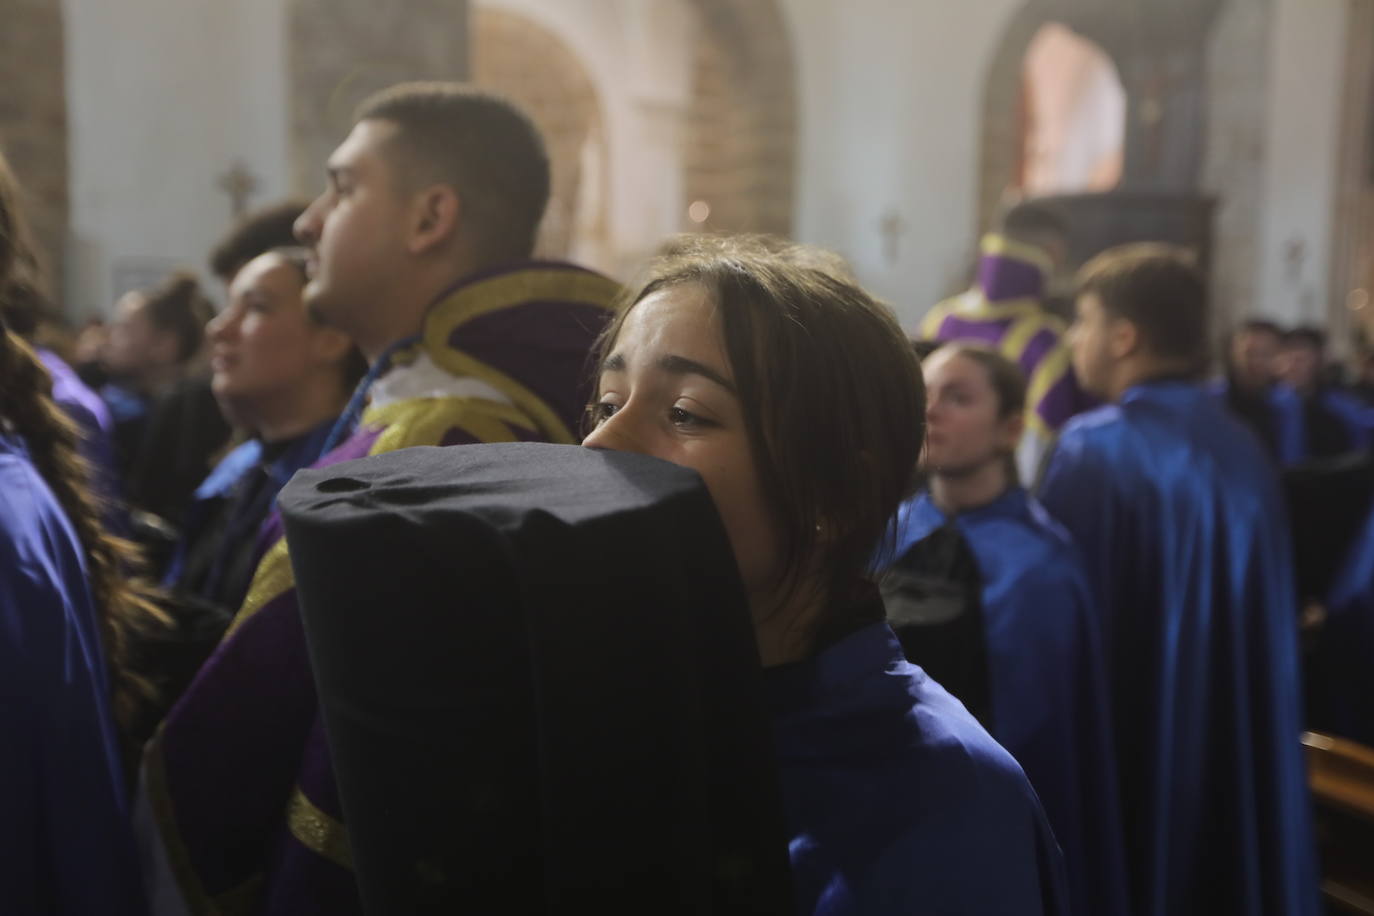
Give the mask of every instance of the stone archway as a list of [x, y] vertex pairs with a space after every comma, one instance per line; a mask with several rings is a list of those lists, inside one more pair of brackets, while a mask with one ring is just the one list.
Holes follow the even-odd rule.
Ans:
[[0, 147], [20, 182], [26, 211], [59, 301], [65, 243], [68, 232], [68, 136], [64, 60], [65, 46], [61, 3], [56, 0], [0, 0], [0, 20], [6, 24], [0, 31], [0, 83], [16, 89], [0, 98]]
[[551, 160], [551, 196], [535, 247], [538, 255], [566, 259], [575, 248], [605, 233], [604, 181], [595, 180], [606, 157], [599, 100], [593, 83], [577, 56], [554, 33], [526, 17], [510, 11], [480, 6], [472, 11], [472, 80], [504, 95], [524, 108], [541, 131]]
[[462, 80], [468, 77], [468, 0], [288, 0], [291, 187], [296, 194], [312, 196], [322, 188], [324, 161], [351, 127], [355, 106], [370, 93], [395, 83], [410, 80]]
[[699, 16], [700, 28], [694, 52], [693, 99], [688, 121], [688, 146], [686, 152], [684, 214], [689, 203], [702, 200], [710, 210], [703, 227], [720, 231], [752, 231], [787, 235], [791, 231], [794, 203], [796, 127], [795, 67], [787, 24], [775, 0], [688, 0]]

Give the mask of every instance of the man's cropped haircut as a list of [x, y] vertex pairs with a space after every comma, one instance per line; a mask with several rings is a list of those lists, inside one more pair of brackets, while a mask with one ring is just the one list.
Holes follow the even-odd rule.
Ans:
[[1096, 294], [1108, 315], [1127, 320], [1137, 327], [1146, 346], [1155, 356], [1178, 364], [1191, 374], [1200, 374], [1206, 371], [1208, 360], [1209, 307], [1205, 280], [1190, 254], [1184, 249], [1159, 243], [1135, 243], [1110, 249], [1091, 259], [1079, 272], [1079, 295]]
[[470, 225], [480, 261], [492, 263], [529, 257], [550, 195], [550, 166], [543, 139], [528, 116], [507, 99], [462, 83], [418, 82], [398, 84], [371, 96], [358, 107], [355, 120], [387, 121], [399, 128], [389, 148], [397, 182], [409, 191], [437, 182], [455, 189], [461, 202], [462, 219]]

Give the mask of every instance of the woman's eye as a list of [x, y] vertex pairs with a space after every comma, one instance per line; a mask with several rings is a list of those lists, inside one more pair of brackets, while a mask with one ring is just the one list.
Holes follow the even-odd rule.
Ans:
[[672, 407], [669, 413], [671, 421], [677, 426], [684, 427], [700, 426], [705, 425], [705, 421], [696, 415], [680, 407]]
[[620, 405], [605, 401], [599, 401], [591, 407], [592, 419], [597, 424], [603, 423], [616, 413]]

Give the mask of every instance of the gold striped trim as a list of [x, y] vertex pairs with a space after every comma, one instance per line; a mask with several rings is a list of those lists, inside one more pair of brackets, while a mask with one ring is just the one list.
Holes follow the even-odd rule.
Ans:
[[385, 426], [368, 454], [374, 455], [416, 445], [437, 445], [451, 428], [462, 428], [482, 441], [511, 441], [517, 438], [511, 427], [517, 426], [534, 431], [535, 427], [531, 419], [516, 408], [495, 402], [472, 398], [419, 398], [395, 402], [365, 413], [365, 423]]
[[287, 543], [283, 536], [264, 555], [257, 568], [242, 606], [227, 629], [221, 641], [227, 640], [240, 627], [268, 603], [294, 587], [294, 577], [289, 558]]
[[479, 316], [525, 302], [551, 300], [592, 306], [610, 310], [620, 291], [619, 285], [602, 275], [579, 270], [533, 268], [496, 276], [461, 287], [430, 310], [426, 317], [423, 337], [426, 347], [432, 352], [450, 348], [449, 339], [457, 327]]
[[1053, 387], [1070, 370], [1070, 351], [1061, 340], [1041, 361], [1034, 372], [1027, 391], [1027, 406], [1028, 422], [1039, 430], [1050, 436], [1056, 435], [1056, 431], [1050, 429], [1048, 425], [1038, 413], [1038, 407], [1040, 403]]
[[1005, 256], [1027, 263], [1039, 269], [1043, 275], [1048, 276], [1053, 272], [1053, 264], [1048, 254], [1036, 246], [1014, 240], [996, 233], [990, 233], [981, 238], [980, 249], [982, 254], [988, 256]]
[[1045, 327], [1044, 323], [1038, 320], [1038, 316], [1026, 316], [1015, 321], [1004, 335], [998, 348], [1003, 356], [1013, 362], [1019, 362], [1020, 357], [1031, 339]]
[[453, 347], [450, 340], [454, 331], [462, 325], [480, 316], [531, 301], [552, 300], [589, 306], [611, 311], [621, 288], [613, 280], [590, 272], [534, 268], [495, 277], [463, 287], [433, 308], [427, 317], [424, 332], [424, 345], [437, 365], [454, 375], [476, 378], [491, 384], [512, 400], [548, 440], [557, 443], [574, 444], [576, 439], [551, 406], [532, 391], [506, 374]]
[[292, 835], [307, 848], [337, 865], [351, 870], [354, 866], [347, 830], [343, 823], [318, 808], [297, 784], [287, 805], [287, 822]]
[[493, 386], [508, 396], [523, 413], [532, 421], [536, 430], [542, 433], [547, 441], [558, 444], [577, 444], [574, 435], [552, 407], [535, 393], [504, 373], [466, 354], [450, 348], [432, 354], [432, 358], [443, 368], [455, 375], [476, 378]]

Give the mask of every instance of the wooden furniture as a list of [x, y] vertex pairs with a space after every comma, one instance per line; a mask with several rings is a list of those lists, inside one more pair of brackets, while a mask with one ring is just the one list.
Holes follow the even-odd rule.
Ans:
[[1309, 780], [1315, 801], [1318, 842], [1321, 864], [1322, 893], [1330, 913], [1374, 914], [1374, 750], [1357, 743], [1323, 734], [1308, 732], [1303, 735], [1309, 766]]

